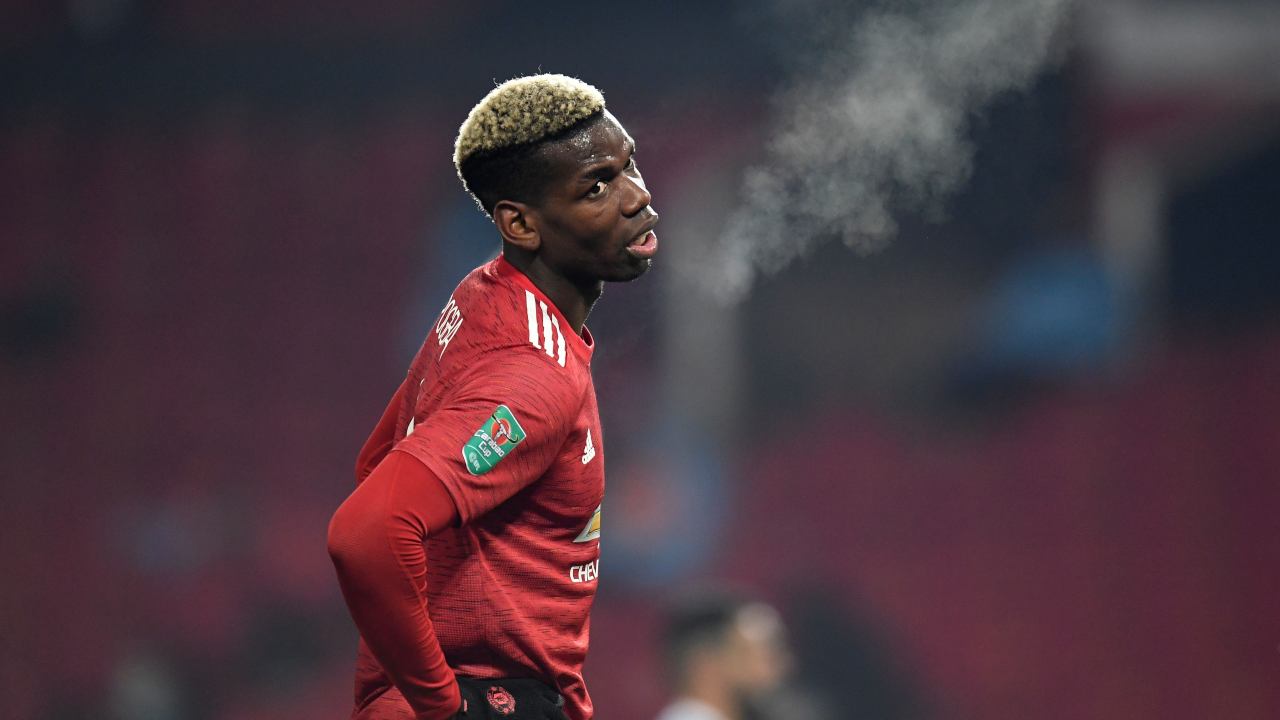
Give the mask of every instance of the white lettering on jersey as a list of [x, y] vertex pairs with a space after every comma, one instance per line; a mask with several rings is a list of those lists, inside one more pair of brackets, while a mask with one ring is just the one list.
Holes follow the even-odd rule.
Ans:
[[442, 348], [438, 357], [442, 357], [449, 344], [460, 328], [463, 322], [463, 317], [454, 299], [451, 297], [442, 313], [435, 330], [439, 344]]
[[[526, 290], [526, 310], [530, 343], [536, 348], [544, 350], [548, 357], [554, 358], [561, 367], [565, 367], [565, 340], [557, 317], [550, 313], [546, 303], [536, 299], [531, 291]], [[539, 328], [539, 316], [542, 320]]]
[[596, 454], [596, 450], [592, 441], [591, 431], [589, 428], [587, 432], [585, 447], [581, 459], [582, 464], [585, 465], [595, 458]]
[[599, 559], [580, 565], [571, 566], [569, 576], [572, 582], [577, 583], [591, 582], [597, 579], [599, 570]]

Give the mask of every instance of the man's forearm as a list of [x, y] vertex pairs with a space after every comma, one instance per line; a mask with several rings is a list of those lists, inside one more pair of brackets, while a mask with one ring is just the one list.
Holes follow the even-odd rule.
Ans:
[[365, 642], [421, 720], [440, 720], [454, 716], [461, 702], [457, 683], [445, 660], [428, 614], [426, 587], [427, 563], [424, 541], [430, 531], [438, 531], [452, 523], [457, 514], [446, 491], [418, 460], [399, 452], [391, 452], [332, 516], [327, 543], [348, 608]]

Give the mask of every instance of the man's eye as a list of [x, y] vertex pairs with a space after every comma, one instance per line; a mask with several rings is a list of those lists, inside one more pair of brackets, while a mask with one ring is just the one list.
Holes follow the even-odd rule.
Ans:
[[636, 170], [636, 162], [635, 157], [633, 154], [629, 159], [625, 168], [626, 172], [632, 172]]
[[608, 186], [606, 182], [602, 180], [597, 180], [586, 194], [589, 197], [595, 197], [600, 195], [606, 190]]

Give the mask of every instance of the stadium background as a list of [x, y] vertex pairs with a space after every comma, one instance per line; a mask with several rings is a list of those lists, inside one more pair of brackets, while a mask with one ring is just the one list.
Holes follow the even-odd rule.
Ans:
[[587, 676], [603, 719], [648, 719], [664, 700], [654, 640], [662, 601], [699, 578], [732, 581], [777, 603], [785, 615], [807, 685], [833, 718], [1266, 718], [1280, 716], [1280, 533], [1280, 205], [1280, 14], [1273, 3], [1084, 3], [1071, 20], [1068, 49], [1026, 92], [1003, 94], [973, 122], [974, 176], [937, 217], [907, 217], [895, 243], [869, 256], [829, 246], [761, 282], [740, 306], [713, 309], [689, 301], [689, 248], [715, 234], [733, 209], [742, 167], [759, 158], [774, 95], [804, 34], [784, 3], [632, 5], [394, 0], [357, 8], [335, 1], [8, 0], [0, 8], [0, 529], [0, 678], [5, 718], [236, 719], [345, 718], [355, 640], [323, 548], [327, 517], [350, 489], [353, 456], [457, 278], [494, 249], [493, 235], [453, 178], [449, 155], [458, 121], [493, 81], [542, 69], [578, 75], [600, 86], [633, 135], [662, 220], [657, 268], [639, 284], [609, 288], [591, 319], [609, 466], [601, 582]]

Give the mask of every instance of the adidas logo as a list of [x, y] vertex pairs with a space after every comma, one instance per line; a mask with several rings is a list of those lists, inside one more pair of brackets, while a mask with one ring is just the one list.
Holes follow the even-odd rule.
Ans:
[[592, 441], [591, 433], [590, 429], [588, 429], [585, 446], [581, 460], [582, 464], [585, 465], [595, 458], [596, 454], [596, 450]]

